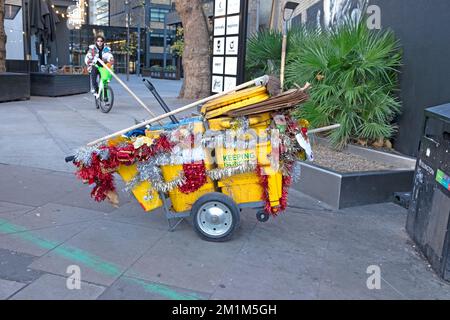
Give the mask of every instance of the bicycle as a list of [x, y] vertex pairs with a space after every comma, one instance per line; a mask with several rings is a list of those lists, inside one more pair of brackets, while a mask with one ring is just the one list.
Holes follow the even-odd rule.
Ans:
[[98, 92], [94, 94], [95, 102], [97, 109], [100, 109], [104, 113], [108, 113], [112, 109], [114, 101], [114, 92], [110, 86], [109, 86], [112, 76], [111, 74], [106, 68], [98, 66], [95, 62], [92, 66], [97, 68], [99, 72], [100, 78]]

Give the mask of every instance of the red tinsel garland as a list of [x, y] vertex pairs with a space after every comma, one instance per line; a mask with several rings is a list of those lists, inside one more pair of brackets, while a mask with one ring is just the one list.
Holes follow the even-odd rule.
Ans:
[[150, 147], [144, 143], [140, 148], [136, 150], [135, 156], [136, 160], [141, 162], [146, 161], [160, 153], [167, 152], [171, 152], [174, 145], [169, 139], [166, 135], [161, 135], [160, 137], [154, 140]]
[[[113, 147], [109, 147], [110, 151], [112, 150], [116, 151], [114, 155], [117, 159], [117, 166], [120, 164], [127, 165], [127, 166], [131, 165], [135, 162], [136, 152], [135, 147], [131, 144], [127, 144], [127, 145], [117, 148]], [[110, 158], [106, 161], [103, 162], [107, 163], [111, 162], [112, 158], [110, 153]]]
[[300, 129], [298, 123], [292, 119], [292, 117], [288, 115], [285, 115], [286, 120], [287, 124], [287, 133], [293, 135], [293, 136], [300, 131], [302, 131], [302, 132], [304, 131]]
[[114, 156], [110, 157], [111, 162], [102, 162], [97, 154], [92, 155], [91, 165], [87, 167], [80, 163], [75, 163], [79, 169], [76, 176], [89, 184], [95, 184], [95, 186], [91, 192], [91, 196], [98, 202], [105, 200], [107, 192], [111, 191], [113, 192], [116, 190], [114, 184], [114, 178], [110, 170], [112, 170], [117, 161]]
[[268, 177], [265, 173], [263, 167], [262, 167], [258, 164], [257, 163], [256, 172], [256, 173], [259, 179], [259, 182], [263, 190], [261, 197], [264, 203], [264, 208], [265, 212], [270, 214], [274, 214], [274, 211], [272, 207], [270, 202], [269, 195]]
[[[292, 179], [290, 175], [284, 176], [282, 178], [282, 194], [280, 200], [279, 198], [280, 206], [278, 207], [272, 207], [270, 201], [269, 194], [268, 175], [265, 174], [264, 170], [265, 169], [258, 164], [256, 170], [256, 172], [259, 178], [259, 182], [263, 190], [261, 198], [264, 203], [264, 208], [265, 212], [270, 214], [275, 215], [286, 210], [288, 203], [288, 197], [289, 189], [292, 183]], [[289, 173], [293, 170], [291, 165], [289, 168]]]
[[121, 162], [119, 154], [119, 150], [116, 147], [112, 146], [108, 146], [110, 147], [101, 147], [100, 149], [104, 150], [107, 149], [109, 150], [109, 157], [107, 161], [103, 160], [101, 161], [100, 165], [108, 171], [113, 171], [119, 166]]
[[156, 139], [151, 146], [144, 145], [136, 150], [131, 142], [120, 146], [104, 146], [100, 147], [101, 151], [106, 149], [110, 152], [107, 160], [102, 160], [97, 153], [92, 153], [91, 158], [91, 163], [89, 166], [75, 161], [75, 164], [78, 168], [77, 177], [89, 184], [95, 184], [95, 185], [90, 195], [97, 201], [102, 201], [106, 199], [108, 193], [116, 190], [114, 183], [114, 178], [112, 173], [115, 172], [120, 165], [124, 165], [128, 166], [133, 164], [137, 161], [145, 161], [159, 153], [171, 151], [173, 146], [166, 135], [162, 135]]
[[[270, 202], [269, 193], [268, 176], [264, 172], [264, 170], [258, 163], [256, 171], [259, 178], [259, 182], [263, 190], [262, 196], [261, 197], [264, 203], [264, 208], [265, 212], [274, 215], [276, 215], [281, 212], [285, 211], [288, 205], [288, 199], [289, 189], [292, 183], [292, 179], [291, 175], [294, 166], [294, 162], [290, 161], [283, 164], [286, 170], [285, 174], [282, 178], [282, 194], [279, 200], [281, 206], [277, 207], [272, 207]], [[287, 127], [286, 134], [293, 139], [295, 139], [295, 134], [300, 131], [300, 130], [298, 125], [289, 115], [285, 115], [287, 123]], [[286, 146], [282, 143], [280, 146], [280, 152], [281, 154], [288, 151]], [[301, 131], [304, 135], [305, 133], [304, 129]]]
[[186, 194], [194, 192], [201, 188], [207, 181], [206, 170], [205, 166], [204, 161], [193, 163], [187, 164], [183, 164], [183, 170], [186, 181], [184, 184], [178, 187], [181, 192]]
[[114, 178], [112, 174], [108, 174], [108, 175], [103, 177], [102, 179], [97, 181], [96, 185], [91, 192], [91, 197], [93, 197], [96, 201], [100, 202], [106, 199], [107, 197], [107, 193], [110, 192], [114, 192], [116, 189], [114, 183]]
[[152, 156], [156, 155], [158, 153], [164, 152], [171, 151], [174, 145], [169, 139], [166, 135], [161, 135], [160, 137], [155, 140], [151, 146], [152, 152], [153, 153]]
[[282, 195], [280, 199], [280, 206], [279, 210], [280, 212], [285, 211], [288, 205], [288, 197], [289, 189], [292, 183], [292, 179], [290, 175], [286, 176], [283, 176], [282, 179]]

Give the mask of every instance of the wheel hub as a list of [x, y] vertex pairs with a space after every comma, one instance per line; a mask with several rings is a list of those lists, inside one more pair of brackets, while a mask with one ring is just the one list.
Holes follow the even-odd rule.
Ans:
[[201, 207], [197, 216], [198, 224], [202, 230], [209, 235], [216, 236], [220, 236], [224, 234], [231, 228], [232, 224], [232, 217], [231, 210], [227, 206], [220, 202], [213, 201], [205, 204]]

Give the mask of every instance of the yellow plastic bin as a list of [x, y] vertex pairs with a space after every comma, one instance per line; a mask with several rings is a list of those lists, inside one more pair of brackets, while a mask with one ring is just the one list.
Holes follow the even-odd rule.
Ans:
[[262, 201], [262, 194], [263, 190], [259, 182], [259, 177], [254, 173], [242, 173], [244, 174], [235, 175], [231, 177], [223, 179], [218, 182], [218, 186], [224, 194], [230, 196], [235, 202], [239, 204], [244, 203], [249, 203]]
[[[218, 183], [218, 187], [220, 187], [222, 192], [223, 193], [233, 198], [237, 204], [259, 202], [263, 200], [263, 189], [260, 183], [258, 175], [255, 173], [244, 173], [220, 180]], [[268, 175], [268, 191], [269, 199], [272, 207], [280, 206], [280, 200], [282, 193], [282, 176], [280, 172], [275, 172], [269, 167], [264, 167], [264, 169]]]
[[[138, 184], [135, 188], [131, 189], [133, 194], [145, 211], [149, 211], [153, 210], [162, 206], [162, 200], [159, 195], [157, 191], [152, 187], [150, 182], [145, 181]], [[126, 166], [121, 164], [117, 171], [123, 180], [127, 183], [133, 179], [138, 173], [136, 165]]]
[[221, 116], [222, 115], [230, 111], [231, 111], [251, 105], [262, 102], [269, 99], [270, 97], [267, 93], [263, 93], [263, 94], [249, 98], [243, 100], [235, 103], [209, 111], [206, 112], [205, 117], [206, 119], [210, 119]]
[[254, 163], [258, 163], [264, 166], [272, 164], [269, 157], [272, 151], [270, 141], [265, 142], [257, 144], [254, 148], [244, 149], [233, 148], [217, 147], [215, 149], [216, 163], [219, 168], [233, 167], [238, 166], [246, 162]]
[[[203, 105], [201, 109], [201, 113], [205, 115], [208, 112], [221, 108], [234, 105], [236, 104], [255, 97], [268, 96], [266, 86], [257, 86], [255, 87], [249, 88], [234, 92], [221, 97], [210, 101]], [[241, 105], [241, 107], [245, 105]]]
[[[255, 147], [247, 149], [227, 148], [224, 146], [218, 146], [215, 148], [216, 162], [219, 168], [233, 167], [241, 165], [245, 163], [257, 163], [263, 167], [265, 172], [268, 176], [268, 184], [269, 198], [272, 207], [279, 206], [282, 193], [282, 175], [271, 167], [270, 156], [272, 152], [272, 146], [266, 131], [271, 122], [271, 117], [270, 112], [249, 117], [249, 126], [257, 135], [259, 139], [264, 137], [263, 141], [258, 140]], [[219, 180], [218, 185], [223, 193], [233, 198], [239, 204], [244, 203], [261, 202], [263, 197], [263, 189], [260, 183], [258, 175], [254, 172], [250, 172]], [[209, 125], [212, 130], [223, 130], [232, 129], [234, 125], [233, 119], [224, 117], [209, 120]], [[250, 138], [252, 134], [248, 133], [246, 139]]]
[[265, 172], [268, 176], [268, 190], [269, 200], [271, 203], [271, 207], [275, 207], [280, 205], [280, 199], [282, 196], [282, 174], [278, 171], [276, 171], [272, 168], [269, 166], [264, 167]]
[[[190, 210], [198, 198], [205, 194], [217, 191], [216, 190], [213, 181], [207, 176], [207, 182], [200, 188], [196, 191], [191, 193], [186, 194], [182, 192], [177, 188], [169, 192], [169, 196], [171, 200], [173, 211], [178, 212], [184, 212]], [[166, 182], [171, 181], [179, 177], [183, 169], [183, 165], [168, 165], [166, 166], [161, 166], [161, 170], [164, 178]], [[212, 168], [212, 164], [205, 164], [206, 169], [209, 170]]]
[[[209, 127], [211, 130], [218, 131], [232, 129], [236, 122], [236, 118], [224, 117], [220, 117], [222, 118], [209, 119], [208, 122]], [[264, 113], [253, 116], [249, 116], [248, 119], [250, 128], [255, 129], [261, 129], [261, 128], [265, 130], [271, 122], [271, 118], [270, 113]]]
[[[245, 133], [244, 137], [236, 137], [250, 141], [258, 138], [255, 148], [245, 149], [247, 150], [227, 148], [224, 146], [217, 146], [215, 149], [217, 164], [219, 168], [234, 166], [238, 165], [244, 161], [255, 161], [257, 160], [260, 165], [270, 165], [270, 161], [269, 156], [272, 152], [270, 138], [267, 134], [266, 130], [271, 121], [270, 112], [258, 115], [249, 117], [250, 131]], [[236, 123], [232, 118], [222, 117], [224, 118], [212, 119], [208, 121], [211, 130], [218, 131], [232, 129]], [[235, 131], [231, 131], [229, 134], [238, 133]]]
[[[270, 142], [257, 144], [256, 148], [252, 149], [240, 150], [236, 149], [216, 148], [216, 160], [219, 168], [235, 167], [247, 163], [257, 163], [267, 168], [266, 172], [269, 176], [268, 182], [269, 186], [269, 198], [273, 206], [279, 205], [279, 199], [281, 196], [281, 174], [273, 170], [270, 166], [270, 160], [268, 156], [271, 150]], [[238, 204], [245, 203], [257, 202], [262, 200], [262, 194], [263, 190], [260, 184], [259, 177], [255, 172], [248, 172], [220, 180], [218, 184], [224, 194], [228, 195], [234, 199]]]

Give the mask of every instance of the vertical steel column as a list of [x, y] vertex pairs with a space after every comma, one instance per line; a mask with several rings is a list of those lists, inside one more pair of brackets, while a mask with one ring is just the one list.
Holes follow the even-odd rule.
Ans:
[[167, 43], [167, 13], [164, 17], [164, 35], [163, 50], [164, 48], [163, 57], [163, 65], [164, 69], [163, 69], [164, 71], [167, 65], [167, 47], [166, 49]]
[[151, 31], [150, 33], [151, 27], [151, 20], [150, 16], [151, 12], [151, 0], [145, 0], [145, 10], [146, 8], [145, 21], [146, 21], [145, 26], [146, 39], [145, 56], [146, 56], [145, 63], [145, 64], [148, 69], [150, 67], [151, 55], [150, 49], [151, 43]]
[[137, 45], [136, 64], [136, 74], [139, 78], [140, 74], [140, 57], [141, 47], [140, 45], [141, 39], [140, 35], [141, 31], [141, 23], [139, 18], [137, 29]]
[[130, 56], [129, 52], [130, 44], [130, 36], [129, 29], [130, 19], [129, 0], [125, 0], [126, 20], [127, 37], [126, 41], [127, 45], [126, 64], [126, 80], [129, 81], [129, 68]]

